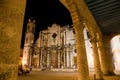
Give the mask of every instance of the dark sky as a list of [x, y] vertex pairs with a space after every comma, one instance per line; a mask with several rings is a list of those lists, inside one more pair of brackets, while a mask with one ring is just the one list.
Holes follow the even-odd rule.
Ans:
[[69, 24], [70, 26], [72, 23], [71, 17], [69, 11], [62, 5], [63, 4], [58, 1], [60, 0], [27, 0], [26, 9], [24, 19], [23, 29], [22, 33], [21, 48], [23, 48], [25, 35], [26, 27], [26, 23], [30, 17], [34, 17], [36, 21], [35, 37], [35, 42], [36, 40], [37, 39], [39, 35], [39, 31], [43, 30], [44, 29], [48, 29], [46, 28], [54, 23], [56, 23], [62, 26], [65, 25]]

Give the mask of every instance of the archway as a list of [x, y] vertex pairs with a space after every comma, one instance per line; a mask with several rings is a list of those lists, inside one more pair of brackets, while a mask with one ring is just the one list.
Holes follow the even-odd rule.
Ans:
[[[95, 72], [96, 79], [102, 79], [101, 72], [99, 57], [97, 47], [98, 45], [95, 43], [99, 42], [98, 44], [100, 45], [101, 44], [102, 46], [101, 41], [96, 41], [99, 39], [101, 40], [101, 33], [96, 23], [88, 9], [84, 1], [83, 0], [74, 2], [73, 0], [61, 0], [62, 3], [67, 7], [71, 14], [73, 22], [73, 28], [75, 29], [76, 37], [76, 41], [77, 57], [78, 73], [78, 79], [87, 80], [90, 78], [88, 77], [85, 77], [86, 74], [88, 76], [89, 74], [88, 70], [88, 66], [86, 54], [85, 47], [83, 32], [84, 27], [86, 27], [90, 33], [91, 37], [92, 44], [94, 56], [94, 60]], [[104, 56], [102, 52], [101, 56], [103, 58], [100, 60], [103, 61], [106, 59], [103, 57], [102, 56]], [[103, 64], [104, 68], [106, 65], [104, 66]], [[84, 56], [84, 60], [83, 58]], [[97, 34], [94, 34], [95, 33]], [[82, 64], [83, 63], [85, 64]]]
[[[95, 68], [96, 74], [96, 78], [98, 78], [96, 79], [101, 78], [101, 74], [100, 65], [98, 53], [97, 48], [96, 42], [98, 37], [100, 34], [100, 33], [99, 29], [95, 26], [93, 26], [92, 23], [91, 25], [89, 20], [91, 19], [84, 20], [84, 18], [86, 18], [85, 14], [84, 16], [83, 13], [84, 11], [80, 9], [79, 8], [78, 4], [76, 4], [78, 3], [71, 0], [69, 3], [69, 0], [67, 4], [71, 14], [73, 22], [73, 27], [75, 31], [76, 37], [76, 41], [77, 59], [78, 73], [79, 79], [87, 80], [89, 79], [88, 75], [89, 76], [88, 66], [86, 53], [85, 46], [84, 38], [83, 29], [86, 27], [87, 27], [91, 35], [91, 39], [92, 43], [94, 50], [93, 48], [94, 52], [94, 60], [97, 60], [93, 63], [95, 63], [96, 70]], [[83, 4], [85, 4], [84, 2], [83, 0]], [[93, 34], [96, 33], [98, 34]], [[90, 25], [88, 25], [89, 23]], [[87, 26], [85, 26], [86, 24]], [[88, 77], [85, 77], [86, 76]]]
[[118, 70], [116, 71], [120, 71], [120, 35], [118, 35], [114, 37], [111, 39], [111, 53], [113, 61], [113, 63], [115, 71]]

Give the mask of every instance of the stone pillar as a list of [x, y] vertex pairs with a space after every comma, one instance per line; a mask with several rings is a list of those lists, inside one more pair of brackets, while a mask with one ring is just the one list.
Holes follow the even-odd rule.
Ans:
[[103, 42], [101, 36], [100, 38], [98, 34], [99, 39], [98, 37], [98, 47], [100, 58], [101, 69], [103, 73], [103, 75], [108, 75], [109, 74], [107, 64], [106, 56], [104, 47]]
[[89, 74], [88, 65], [86, 53], [85, 45], [84, 36], [83, 32], [84, 26], [82, 22], [79, 23], [81, 24], [75, 25], [73, 26], [75, 31], [76, 41], [76, 47], [77, 57], [77, 61], [78, 75], [78, 80], [89, 80]]
[[115, 75], [114, 70], [112, 58], [112, 53], [110, 51], [110, 44], [111, 36], [103, 36], [104, 38], [103, 39], [105, 52], [106, 56], [105, 54], [106, 57], [107, 63], [108, 72], [108, 75]]
[[67, 7], [69, 10], [71, 14], [73, 22], [73, 27], [75, 31], [75, 35], [76, 39], [75, 38], [76, 42], [76, 46], [77, 56], [77, 61], [78, 75], [78, 80], [89, 80], [89, 74], [88, 65], [86, 52], [85, 45], [84, 36], [83, 31], [84, 27], [83, 22], [83, 16], [82, 16], [80, 11], [79, 13], [79, 9], [81, 9], [76, 5], [78, 4], [75, 4], [73, 0], [66, 0]]
[[97, 45], [96, 35], [95, 37], [91, 39], [92, 46], [93, 52], [94, 63], [95, 73], [95, 80], [99, 80], [103, 79], [102, 76], [102, 74], [100, 64], [98, 52]]
[[13, 1], [7, 0], [0, 0], [0, 6], [1, 4], [0, 11], [0, 80], [17, 80], [18, 73], [17, 73], [18, 71], [17, 70], [19, 61], [20, 51], [21, 38], [24, 16], [25, 10], [26, 0], [11, 0]]

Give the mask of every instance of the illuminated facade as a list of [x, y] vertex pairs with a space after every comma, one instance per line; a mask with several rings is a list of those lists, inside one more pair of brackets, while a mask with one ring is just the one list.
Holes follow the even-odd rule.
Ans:
[[34, 37], [35, 27], [35, 20], [31, 18], [28, 20], [26, 31], [25, 38], [24, 46], [23, 53], [22, 65], [26, 65], [31, 66], [31, 61], [32, 55], [31, 57], [32, 53], [34, 41]]
[[48, 27], [48, 29], [40, 31], [39, 36], [39, 38], [36, 43], [37, 49], [39, 48], [39, 52], [36, 54], [37, 57], [37, 55], [38, 53], [38, 56], [37, 58], [36, 56], [36, 61], [34, 62], [39, 61], [37, 62], [42, 69], [42, 67], [49, 68], [75, 68], [77, 63], [76, 62], [75, 41], [75, 36], [72, 28], [71, 28], [67, 25], [62, 27], [56, 24], [54, 24], [50, 27]]
[[120, 71], [120, 36], [118, 36], [114, 37], [111, 41], [111, 46], [113, 58], [114, 66], [116, 70]]
[[[55, 24], [53, 24], [53, 25], [49, 27], [45, 30], [43, 30], [39, 32], [39, 37], [36, 42], [35, 44], [35, 48], [34, 52], [35, 50], [33, 57], [33, 67], [38, 68], [36, 67], [51, 69], [53, 68], [54, 69], [58, 68], [57, 69], [65, 68], [63, 69], [73, 69], [77, 68], [77, 57], [75, 43], [76, 43], [75, 40], [75, 34], [73, 28], [70, 28], [68, 25], [60, 27], [62, 26]], [[89, 68], [94, 68], [92, 52], [92, 49], [90, 41], [88, 37], [87, 36], [87, 31], [88, 30], [84, 29], [84, 33], [86, 46], [87, 58], [89, 59], [88, 62]]]

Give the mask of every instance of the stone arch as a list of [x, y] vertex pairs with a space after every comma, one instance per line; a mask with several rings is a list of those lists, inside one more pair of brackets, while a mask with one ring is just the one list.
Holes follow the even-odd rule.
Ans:
[[[119, 59], [118, 58], [119, 58], [119, 56], [120, 56], [119, 53], [120, 53], [119, 48], [118, 47], [119, 47], [119, 44], [120, 44], [120, 34], [112, 34], [110, 38], [109, 45], [110, 45], [110, 50], [109, 51], [111, 51], [112, 64], [114, 65], [112, 67], [113, 67], [113, 70], [120, 70], [120, 68], [118, 67], [119, 64], [118, 63], [119, 62]], [[116, 42], [114, 43], [114, 41]], [[117, 43], [116, 45], [115, 43]], [[117, 46], [118, 46], [118, 47]], [[110, 63], [109, 64], [110, 64]]]
[[[105, 75], [115, 75], [114, 70], [113, 59], [112, 61], [113, 55], [111, 53], [111, 42], [110, 42], [113, 37], [119, 35], [118, 33], [114, 33], [110, 34], [106, 34], [102, 35], [102, 43], [101, 41], [102, 45], [102, 46], [99, 47], [100, 50], [100, 47], [103, 47], [104, 51], [104, 55], [106, 59], [106, 64], [103, 65], [107, 65], [106, 68], [108, 69], [104, 70], [106, 69], [103, 69], [104, 72], [102, 73]], [[100, 42], [100, 41], [99, 40], [99, 42]]]
[[[97, 56], [96, 57], [98, 56], [99, 59], [100, 56], [100, 60], [98, 59], [98, 61], [94, 64], [97, 64], [97, 66], [99, 65], [99, 67], [100, 68], [96, 67], [96, 73], [98, 78], [103, 78], [99, 76], [101, 76], [101, 69], [104, 75], [108, 75], [110, 74], [108, 68], [105, 56], [105, 49], [103, 47], [103, 43], [104, 45], [103, 40], [103, 35], [98, 26], [92, 15], [89, 10], [85, 2], [83, 1], [85, 0], [76, 0], [78, 1], [70, 0], [60, 0], [63, 4], [64, 5], [67, 7], [70, 12], [72, 18], [73, 24], [73, 28], [76, 26], [81, 25], [85, 24], [84, 25], [88, 30], [90, 32], [91, 38], [94, 43], [93, 45], [96, 47], [95, 50], [96, 48], [95, 52], [96, 53], [96, 49], [98, 54], [97, 55], [95, 54], [93, 54]], [[80, 29], [82, 28], [78, 27], [80, 28], [77, 27], [77, 29], [81, 30]], [[94, 60], [95, 61], [97, 58], [95, 58]], [[99, 50], [99, 54], [98, 52]], [[95, 45], [96, 44], [98, 45]], [[97, 73], [98, 72], [100, 73]]]
[[[99, 29], [95, 27], [98, 27], [93, 18], [92, 19], [94, 23], [94, 25], [91, 24], [90, 19], [91, 18], [87, 18], [85, 14], [88, 12], [90, 15], [90, 12], [86, 9], [88, 9], [84, 1], [82, 0], [81, 1], [81, 3], [77, 2], [79, 1], [74, 2], [73, 0], [61, 0], [61, 1], [63, 4], [64, 5], [67, 7], [70, 12], [72, 19], [73, 23], [73, 27], [75, 31], [75, 33], [80, 34], [75, 37], [79, 37], [83, 35], [79, 35], [82, 34], [78, 32], [82, 32], [85, 26], [87, 28], [90, 33], [92, 41], [94, 40], [94, 42], [95, 50], [97, 47], [97, 45], [95, 45], [97, 43], [95, 43], [97, 39], [97, 36], [100, 35], [101, 35], [101, 33]], [[98, 60], [94, 62], [95, 66], [97, 66], [95, 71], [96, 73], [96, 79], [98, 79], [102, 78], [101, 73], [100, 64], [99, 59], [98, 52], [96, 52], [97, 50], [96, 50], [93, 51], [98, 54], [94, 54], [95, 58], [93, 59], [96, 60], [96, 59]], [[81, 59], [77, 59], [77, 61], [78, 65], [78, 77], [79, 79], [88, 80], [88, 78], [79, 77], [84, 75], [80, 74], [82, 73], [81, 68], [79, 68], [79, 64], [80, 62], [78, 60], [79, 60]], [[77, 55], [78, 57], [76, 58], [80, 58], [81, 57], [79, 52]], [[76, 44], [77, 44], [77, 40], [81, 40], [78, 38], [76, 38]], [[86, 70], [85, 73], [86, 71], [85, 75], [88, 75]], [[86, 11], [85, 13], [83, 10], [83, 9]], [[83, 46], [83, 44], [78, 44], [81, 45]], [[91, 15], [88, 16], [92, 17]], [[82, 50], [83, 51], [85, 49], [82, 49]], [[82, 52], [85, 54], [87, 53]], [[86, 56], [87, 55], [83, 56], [86, 57]], [[83, 42], [84, 44], [84, 39]], [[81, 38], [83, 38], [82, 36]], [[77, 49], [77, 45], [76, 46]], [[82, 48], [84, 47], [80, 47]], [[80, 51], [79, 49], [78, 51]], [[80, 4], [77, 4], [78, 3]], [[87, 26], [88, 25], [90, 26]], [[86, 65], [87, 67], [87, 64]]]

